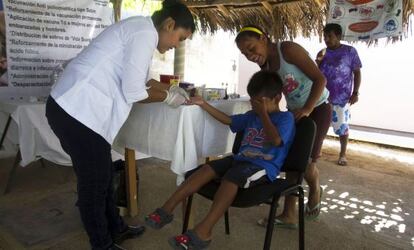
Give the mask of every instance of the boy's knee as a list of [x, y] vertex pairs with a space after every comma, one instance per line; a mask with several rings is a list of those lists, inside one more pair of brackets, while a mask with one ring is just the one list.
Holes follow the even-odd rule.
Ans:
[[225, 185], [225, 186], [237, 189], [239, 188], [239, 185], [233, 181], [225, 179], [222, 179], [221, 181], [221, 185]]
[[216, 175], [216, 174], [213, 168], [208, 164], [205, 164], [201, 166], [199, 170], [203, 172], [204, 173], [208, 174], [212, 174]]
[[216, 175], [213, 169], [210, 165], [206, 164], [204, 164], [197, 167], [197, 168], [190, 171], [185, 174], [186, 178], [188, 178], [194, 174], [197, 173], [202, 173], [203, 175], [212, 174]]
[[197, 172], [204, 171], [203, 169], [206, 164], [202, 164], [204, 165], [200, 165], [195, 168], [191, 170], [186, 172], [185, 177], [186, 175], [186, 178], [190, 177], [192, 175]]

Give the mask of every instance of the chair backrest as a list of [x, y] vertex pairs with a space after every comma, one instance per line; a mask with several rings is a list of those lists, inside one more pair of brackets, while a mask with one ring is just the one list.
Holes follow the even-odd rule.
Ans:
[[[311, 152], [313, 147], [316, 130], [316, 126], [314, 122], [311, 118], [307, 117], [302, 117], [296, 124], [296, 133], [292, 144], [288, 154], [282, 167], [282, 171], [285, 172], [293, 171], [297, 172], [304, 173], [309, 162]], [[237, 154], [240, 148], [243, 137], [243, 131], [237, 133], [233, 146], [232, 150], [233, 154]]]
[[236, 136], [233, 144], [232, 151], [232, 152], [234, 155], [238, 153], [241, 146], [242, 141], [243, 139], [244, 131], [240, 131], [236, 133]]

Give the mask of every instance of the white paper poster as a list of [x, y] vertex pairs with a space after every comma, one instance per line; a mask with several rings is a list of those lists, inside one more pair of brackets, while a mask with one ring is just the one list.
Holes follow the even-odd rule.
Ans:
[[335, 23], [340, 24], [343, 30], [343, 40], [349, 41], [368, 40], [376, 39], [386, 37], [398, 36], [402, 34], [402, 0], [330, 0], [329, 14], [327, 23]]
[[47, 96], [50, 91], [50, 74], [56, 66], [78, 54], [92, 39], [113, 22], [113, 11], [108, 5], [109, 0], [3, 0], [6, 23], [6, 37], [8, 70], [7, 74], [8, 78], [7, 85], [0, 88], [0, 99], [6, 99], [32, 96], [41, 97]]

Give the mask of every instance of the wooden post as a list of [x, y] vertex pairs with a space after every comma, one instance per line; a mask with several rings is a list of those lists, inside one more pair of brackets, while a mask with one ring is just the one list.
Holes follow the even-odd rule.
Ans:
[[127, 148], [125, 148], [125, 154], [126, 174], [126, 178], [127, 198], [127, 202], [129, 214], [132, 217], [137, 216], [138, 214], [137, 191], [137, 175], [135, 157], [135, 151], [131, 149]]
[[113, 5], [114, 10], [115, 22], [116, 22], [120, 21], [121, 15], [122, 1], [124, 0], [111, 0], [111, 1]]
[[183, 81], [185, 72], [185, 41], [182, 41], [176, 49], [175, 47], [174, 58], [174, 75], [178, 75], [180, 76], [180, 80]]

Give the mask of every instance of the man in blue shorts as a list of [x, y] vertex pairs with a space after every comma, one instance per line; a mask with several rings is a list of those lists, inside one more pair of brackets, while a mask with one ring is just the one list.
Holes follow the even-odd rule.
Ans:
[[361, 78], [361, 73], [360, 69], [362, 65], [356, 49], [354, 47], [340, 43], [342, 33], [342, 29], [340, 25], [333, 23], [328, 23], [324, 29], [324, 40], [327, 47], [319, 52], [316, 61], [320, 69], [327, 79], [327, 83], [326, 87], [330, 91], [329, 100], [332, 105], [332, 124], [335, 134], [339, 135], [341, 148], [338, 161], [339, 165], [343, 166], [347, 165], [346, 152], [349, 134], [350, 110], [350, 106], [358, 101]]

